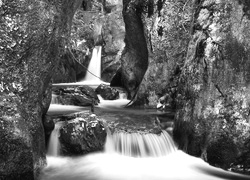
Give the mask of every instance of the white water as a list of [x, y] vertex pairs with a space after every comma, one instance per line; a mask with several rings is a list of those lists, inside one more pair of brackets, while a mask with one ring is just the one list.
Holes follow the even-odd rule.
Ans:
[[42, 180], [249, 180], [249, 177], [225, 171], [211, 166], [204, 162], [202, 159], [190, 156], [181, 151], [177, 150], [170, 136], [164, 131], [160, 136], [153, 134], [140, 134], [136, 133], [132, 134], [124, 133], [117, 133], [108, 136], [105, 146], [105, 152], [95, 153], [74, 158], [49, 156], [47, 157], [48, 165], [43, 171], [40, 178]]
[[101, 46], [97, 46], [93, 49], [92, 56], [92, 57], [88, 66], [88, 70], [85, 77], [83, 81], [100, 81], [101, 75], [101, 52], [102, 48]]
[[136, 158], [124, 156], [117, 154], [101, 153], [91, 154], [86, 156], [74, 158], [50, 157], [48, 159], [48, 165], [45, 169], [42, 176], [42, 180], [231, 180], [249, 180], [249, 177], [245, 177], [241, 175], [238, 175], [210, 166], [200, 159], [188, 155], [179, 150], [170, 155], [162, 157], [158, 157], [154, 158], [150, 157], [144, 158]]
[[63, 122], [57, 122], [55, 125], [55, 127], [50, 136], [48, 148], [47, 155], [52, 156], [58, 156], [60, 151], [60, 147], [59, 138], [60, 129], [62, 125]]
[[[171, 142], [169, 145], [171, 149], [167, 148], [168, 154], [158, 157], [153, 157], [149, 156], [145, 153], [146, 157], [134, 157], [126, 156], [116, 152], [113, 148], [113, 143], [117, 142], [114, 137], [111, 136], [106, 145], [106, 150], [105, 152], [89, 154], [90, 155], [75, 158], [63, 157], [47, 157], [48, 165], [42, 173], [41, 180], [249, 180], [249, 177], [232, 173], [210, 166], [202, 160], [188, 155], [181, 151], [177, 150]], [[156, 137], [145, 139], [145, 143], [148, 147], [155, 144], [150, 144], [151, 139], [157, 139]], [[130, 144], [133, 138], [128, 138], [131, 140], [121, 142], [125, 145], [124, 150], [130, 150], [125, 144]], [[135, 137], [139, 144], [134, 145], [144, 147], [140, 144], [142, 141]], [[124, 133], [121, 137], [122, 138], [128, 139]]]
[[98, 97], [100, 101], [100, 103], [96, 106], [103, 109], [111, 109], [124, 108], [130, 101], [131, 100], [125, 99], [124, 100], [122, 95], [121, 99], [111, 100], [104, 100], [99, 94]]
[[174, 152], [177, 150], [174, 143], [172, 139], [166, 131], [163, 131], [160, 135], [148, 133], [148, 134], [133, 133], [129, 133], [121, 132], [112, 134], [107, 136], [107, 140], [105, 146], [105, 150], [107, 153], [118, 152], [123, 155], [127, 156], [136, 157], [153, 157], [164, 156]]

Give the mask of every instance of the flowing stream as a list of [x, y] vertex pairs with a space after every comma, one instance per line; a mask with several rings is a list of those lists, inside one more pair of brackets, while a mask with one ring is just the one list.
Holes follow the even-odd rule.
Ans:
[[249, 180], [249, 177], [225, 171], [211, 166], [204, 162], [202, 159], [190, 156], [177, 149], [169, 135], [163, 131], [161, 135], [152, 134], [122, 133], [116, 133], [108, 136], [105, 147], [105, 151], [103, 152], [89, 154], [85, 156], [73, 157], [47, 156], [48, 165], [47, 166], [42, 173], [41, 180], [231, 180]]
[[[109, 133], [106, 139], [105, 150], [102, 152], [89, 154], [84, 156], [74, 157], [63, 157], [58, 154], [58, 150], [60, 146], [58, 139], [61, 125], [57, 123], [55, 128], [51, 135], [47, 157], [47, 165], [42, 172], [39, 180], [250, 180], [249, 177], [225, 171], [211, 166], [199, 158], [193, 157], [177, 149], [171, 137], [165, 130], [160, 135], [149, 133], [133, 133], [121, 132]], [[99, 113], [107, 118], [114, 118], [112, 114], [117, 114], [119, 119], [131, 117], [137, 122], [139, 115], [144, 114], [144, 118], [153, 115], [158, 115], [159, 112], [130, 109], [122, 109], [130, 101], [123, 98], [113, 101], [104, 100], [99, 96], [101, 102], [97, 107]], [[58, 114], [62, 114], [87, 110], [84, 107], [59, 105], [57, 104], [51, 104], [49, 111], [49, 115]], [[73, 83], [66, 83], [56, 84], [53, 86], [72, 85], [84, 85], [82, 84], [93, 85], [98, 81], [99, 85], [101, 81], [98, 80], [89, 73], [83, 82]], [[93, 51], [93, 56], [100, 59], [101, 55], [101, 47], [96, 47]], [[99, 66], [94, 68], [100, 72]], [[51, 103], [57, 103], [56, 98]], [[96, 73], [96, 76], [100, 77], [100, 74]], [[91, 84], [88, 80], [94, 81]], [[96, 62], [100, 65], [100, 61]], [[90, 68], [95, 65], [90, 65]]]

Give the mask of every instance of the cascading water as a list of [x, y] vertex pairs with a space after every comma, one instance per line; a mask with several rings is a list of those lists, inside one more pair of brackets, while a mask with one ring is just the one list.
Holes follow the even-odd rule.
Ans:
[[48, 147], [47, 155], [52, 156], [58, 156], [59, 154], [60, 146], [59, 137], [59, 133], [61, 132], [59, 132], [63, 122], [57, 122], [55, 125], [54, 129], [51, 134], [50, 137]]
[[146, 134], [134, 133], [130, 133], [122, 132], [110, 134], [107, 136], [107, 140], [105, 146], [105, 150], [107, 153], [112, 152], [118, 152], [122, 154], [122, 155], [134, 157], [153, 157], [164, 156], [174, 152], [177, 150], [174, 143], [172, 139], [166, 131], [164, 131], [159, 135], [150, 133]]
[[100, 81], [101, 75], [101, 54], [102, 46], [97, 46], [93, 49], [92, 56], [92, 57], [88, 66], [88, 70], [85, 77], [83, 81]]

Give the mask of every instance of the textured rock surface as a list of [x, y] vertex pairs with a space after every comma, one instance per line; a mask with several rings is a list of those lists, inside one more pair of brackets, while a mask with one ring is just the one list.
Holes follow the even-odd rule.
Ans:
[[183, 64], [187, 50], [187, 46], [190, 39], [190, 26], [192, 19], [192, 1], [185, 2], [180, 0], [173, 1], [169, 0], [164, 1], [156, 1], [154, 7], [154, 13], [151, 17], [144, 14], [142, 17], [144, 26], [144, 33], [147, 39], [147, 45], [149, 53], [149, 65], [142, 82], [140, 86], [140, 90], [138, 92], [138, 97], [135, 105], [142, 105], [145, 107], [156, 108], [156, 105], [162, 96], [166, 96], [167, 98], [164, 103], [174, 107], [174, 103], [173, 101], [175, 90], [177, 86], [176, 80], [180, 72], [180, 68]]
[[[250, 135], [249, 130], [249, 107], [250, 100], [249, 95], [249, 85], [250, 79], [249, 72], [250, 63], [249, 59], [250, 51], [250, 35], [249, 31], [250, 23], [249, 17], [247, 13], [250, 10], [245, 1], [238, 1], [230, 0], [226, 1], [206, 0], [196, 1], [195, 8], [192, 35], [193, 36], [189, 44], [187, 54], [178, 89], [178, 113], [177, 111], [174, 133], [175, 140], [179, 143], [179, 147], [196, 156], [201, 156], [214, 165], [219, 165], [225, 168], [229, 168], [230, 164], [235, 163], [237, 158], [242, 159], [240, 155], [248, 156], [245, 160], [245, 164], [249, 164], [249, 151], [244, 147], [248, 147]], [[213, 157], [215, 147], [219, 148], [216, 151], [219, 157]], [[227, 154], [228, 159], [225, 156], [220, 159], [219, 154], [223, 154], [223, 152]], [[229, 143], [231, 151], [227, 151]], [[220, 144], [221, 148], [215, 145]], [[227, 145], [222, 142], [228, 142]]]
[[67, 105], [86, 106], [96, 104], [98, 104], [99, 100], [94, 90], [88, 86], [81, 86], [77, 87], [61, 88], [55, 90], [54, 93], [56, 96], [56, 102], [59, 104]]
[[73, 1], [64, 0], [59, 2], [51, 1], [46, 2], [39, 0], [30, 1], [26, 0], [21, 2], [9, 1], [1, 1], [0, 10], [0, 32], [1, 30], [0, 39], [0, 63], [1, 61], [0, 74], [1, 78], [0, 83], [0, 143], [0, 180], [20, 180], [25, 179], [30, 180], [37, 179], [41, 168], [46, 165], [45, 154], [45, 143], [44, 130], [42, 122], [42, 116], [46, 113], [50, 99], [49, 87], [53, 73], [53, 69], [58, 63], [58, 57], [59, 53], [65, 45], [65, 40], [68, 36], [70, 31], [71, 20], [77, 7], [81, 4], [81, 0]]
[[104, 126], [103, 122], [96, 117], [96, 115], [92, 114], [92, 115], [84, 113], [78, 113], [70, 117], [68, 117], [66, 122], [62, 127], [60, 131], [61, 152], [59, 152], [63, 155], [70, 155], [70, 156], [87, 154], [87, 153], [99, 151], [103, 150], [105, 142], [106, 136], [107, 135]]

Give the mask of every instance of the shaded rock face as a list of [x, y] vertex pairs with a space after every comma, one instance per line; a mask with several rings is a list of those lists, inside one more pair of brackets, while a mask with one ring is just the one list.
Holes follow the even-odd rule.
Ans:
[[64, 88], [60, 88], [54, 91], [54, 93], [56, 96], [56, 102], [59, 104], [67, 105], [86, 106], [96, 104], [100, 103], [99, 102], [99, 100], [94, 90], [88, 86], [78, 86], [80, 87]]
[[138, 105], [146, 107], [156, 108], [156, 104], [159, 103], [161, 97], [166, 96], [164, 104], [175, 109], [175, 104], [173, 100], [175, 97], [176, 88], [178, 84], [178, 79], [181, 68], [183, 65], [187, 50], [187, 46], [190, 39], [190, 26], [192, 19], [192, 1], [185, 2], [180, 0], [173, 1], [169, 0], [154, 2], [153, 14], [150, 16], [143, 15], [142, 18], [144, 26], [144, 33], [146, 37], [149, 56], [149, 65], [139, 89], [137, 99], [134, 105], [138, 106]]
[[125, 36], [125, 26], [122, 14], [122, 1], [118, 2], [119, 1], [111, 1], [106, 3], [106, 6], [111, 7], [112, 7], [112, 9], [110, 13], [106, 15], [105, 23], [103, 26], [103, 42], [104, 40], [102, 63], [103, 70], [102, 71], [102, 79], [105, 81], [110, 82], [114, 75], [121, 65], [121, 61], [120, 60], [122, 53], [123, 50], [125, 46], [124, 40]]
[[[59, 53], [65, 45], [65, 40], [69, 35], [72, 17], [81, 0], [73, 1], [64, 0], [59, 2], [51, 1], [44, 2], [39, 0], [29, 1], [24, 0], [23, 2], [7, 1], [1, 2], [0, 8], [1, 16], [0, 34], [1, 44], [0, 59], [1, 63], [0, 74], [1, 78], [0, 83], [0, 99], [1, 104], [0, 115], [0, 179], [7, 180], [30, 179], [28, 180], [38, 179], [40, 169], [46, 165], [44, 128], [42, 122], [42, 117], [46, 112], [50, 101], [49, 88], [54, 67], [57, 66]], [[11, 19], [11, 30], [6, 19]], [[9, 48], [11, 43], [14, 47]]]
[[127, 0], [123, 2], [123, 17], [125, 24], [125, 32], [126, 30], [125, 39], [125, 48], [123, 51], [121, 58], [121, 70], [117, 72], [116, 76], [121, 77], [120, 81], [116, 77], [112, 78], [117, 81], [111, 80], [111, 86], [115, 86], [120, 85], [121, 81], [122, 86], [127, 90], [129, 99], [133, 99], [137, 92], [140, 84], [143, 78], [148, 66], [148, 53], [146, 39], [145, 40], [143, 25], [141, 17], [142, 13], [142, 7], [139, 1], [133, 1]]
[[[230, 159], [230, 162], [223, 157], [220, 163], [216, 162], [217, 160], [213, 158], [214, 149], [217, 143], [223, 145], [223, 142], [230, 142], [232, 150], [230, 156], [235, 157], [236, 151], [238, 158], [247, 151], [245, 148], [250, 137], [249, 128], [249, 111], [249, 70], [250, 60], [249, 62], [250, 48], [249, 44], [250, 38], [250, 34], [248, 30], [250, 25], [249, 17], [244, 12], [249, 7], [239, 1], [212, 1], [204, 0], [202, 1], [197, 1], [193, 25], [192, 38], [189, 44], [187, 54], [178, 89], [177, 100], [177, 112], [174, 133], [174, 137], [180, 148], [185, 150], [189, 153], [197, 156], [201, 156], [215, 165], [218, 164], [224, 168], [229, 168], [229, 164], [235, 163], [235, 158]], [[222, 153], [229, 146], [225, 146], [216, 150], [218, 154]]]
[[96, 89], [95, 91], [96, 93], [101, 95], [103, 99], [108, 100], [114, 100], [119, 98], [119, 91], [116, 90], [116, 89], [104, 84], [100, 84]]
[[68, 49], [67, 50], [64, 55], [61, 56], [59, 64], [57, 67], [56, 72], [53, 76], [53, 83], [59, 83], [76, 82], [82, 80], [86, 73], [86, 68], [90, 60], [90, 57], [85, 54], [84, 52], [77, 50], [72, 51]]
[[106, 132], [103, 122], [97, 118], [94, 114], [91, 115], [87, 114], [79, 113], [74, 115], [73, 119], [68, 119], [66, 123], [62, 127], [60, 131], [61, 152], [59, 152], [63, 155], [70, 155], [70, 156], [87, 154], [87, 153], [99, 151], [103, 150], [107, 133]]

